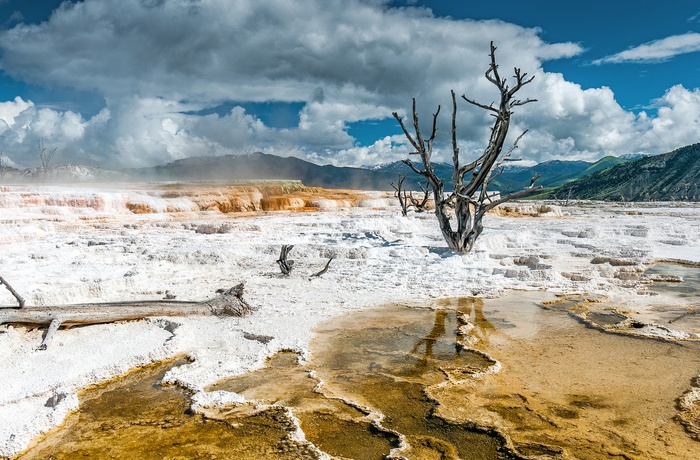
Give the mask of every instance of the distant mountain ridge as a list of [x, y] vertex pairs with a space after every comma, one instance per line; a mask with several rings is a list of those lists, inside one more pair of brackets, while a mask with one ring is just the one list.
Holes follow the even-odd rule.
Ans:
[[561, 186], [543, 196], [555, 196], [562, 198], [619, 201], [700, 201], [700, 143], [680, 148], [668, 153], [645, 157], [614, 166], [591, 174]]
[[[554, 188], [589, 174], [623, 163], [628, 161], [617, 157], [607, 156], [595, 162], [555, 160], [548, 161], [529, 167], [517, 166], [507, 167], [491, 184], [492, 189], [501, 191], [505, 190], [516, 191], [521, 190], [529, 186], [531, 180], [536, 174], [540, 174], [536, 184], [548, 188]], [[405, 184], [421, 182], [422, 178], [409, 169], [403, 162], [399, 161], [393, 163], [385, 164], [373, 170], [392, 174], [394, 180], [398, 174], [409, 175]], [[453, 165], [446, 163], [434, 163], [436, 175], [446, 180], [446, 187], [451, 180], [453, 170]]]
[[[301, 180], [305, 185], [329, 188], [345, 188], [365, 190], [391, 190], [391, 183], [397, 183], [398, 175], [406, 176], [405, 187], [410, 190], [418, 190], [425, 180], [400, 161], [386, 164], [373, 168], [340, 167], [328, 165], [320, 166], [295, 157], [283, 157], [258, 152], [242, 155], [229, 155], [214, 157], [192, 157], [178, 160], [159, 166], [129, 170], [129, 175], [135, 178], [163, 180]], [[596, 171], [626, 161], [613, 157], [606, 157], [596, 162], [551, 160], [531, 167], [518, 167], [508, 168], [493, 181], [491, 188], [495, 190], [518, 190], [528, 187], [532, 178], [537, 172], [541, 175], [538, 184], [548, 188], [555, 187]], [[445, 180], [446, 190], [450, 188], [453, 169], [450, 163], [434, 163], [434, 168], [437, 175]]]
[[[391, 183], [397, 183], [398, 175], [406, 176], [405, 187], [410, 190], [418, 190], [420, 184], [425, 185], [423, 178], [399, 161], [372, 168], [322, 166], [294, 157], [282, 157], [259, 152], [242, 155], [191, 157], [152, 167], [113, 171], [78, 165], [57, 166], [44, 171], [39, 168], [11, 171], [0, 179], [5, 182], [77, 182], [167, 180], [172, 181], [299, 180], [307, 186], [340, 189], [375, 190], [392, 190]], [[550, 189], [536, 197], [543, 198], [551, 197], [602, 200], [633, 200], [637, 201], [686, 200], [700, 201], [700, 144], [693, 144], [665, 154], [644, 157], [633, 160], [607, 156], [596, 162], [552, 160], [531, 167], [513, 166], [505, 169], [491, 184], [494, 191], [517, 191], [527, 187], [535, 174], [539, 174], [538, 184]], [[437, 175], [445, 180], [446, 189], [451, 183], [452, 165], [447, 163], [434, 163]]]
[[360, 168], [346, 167], [339, 167], [328, 165], [321, 166], [295, 157], [281, 157], [260, 152], [241, 155], [228, 155], [212, 157], [192, 157], [178, 160], [159, 166], [127, 170], [128, 174], [135, 179], [158, 180], [299, 180], [308, 186], [315, 187], [369, 190], [391, 190], [388, 178], [383, 172]]

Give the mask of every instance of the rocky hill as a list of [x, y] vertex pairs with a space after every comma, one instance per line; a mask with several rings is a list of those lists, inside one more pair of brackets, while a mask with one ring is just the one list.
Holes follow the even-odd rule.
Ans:
[[589, 175], [559, 187], [543, 196], [564, 198], [619, 201], [700, 201], [700, 144], [693, 144], [665, 154], [645, 157], [618, 165]]
[[493, 182], [494, 188], [501, 190], [509, 187], [509, 190], [517, 191], [528, 187], [532, 178], [536, 174], [540, 174], [536, 184], [548, 188], [557, 187], [577, 179], [627, 161], [618, 157], [607, 156], [593, 163], [584, 161], [571, 161], [553, 160], [541, 163], [534, 166], [515, 170], [506, 170]]

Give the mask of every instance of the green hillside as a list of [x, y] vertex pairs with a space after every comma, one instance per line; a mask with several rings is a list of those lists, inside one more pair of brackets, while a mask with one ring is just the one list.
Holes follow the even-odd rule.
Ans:
[[541, 196], [569, 197], [573, 199], [607, 200], [612, 201], [700, 201], [700, 144], [693, 144], [665, 154], [646, 157], [624, 163], [596, 172], [564, 185]]

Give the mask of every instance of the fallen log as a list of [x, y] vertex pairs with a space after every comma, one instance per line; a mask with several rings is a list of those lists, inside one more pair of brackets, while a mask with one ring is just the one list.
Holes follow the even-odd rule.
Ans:
[[129, 321], [143, 319], [148, 317], [201, 315], [206, 316], [229, 316], [240, 317], [250, 313], [253, 309], [243, 298], [243, 283], [228, 289], [220, 289], [214, 298], [199, 302], [164, 300], [138, 301], [80, 304], [61, 306], [27, 307], [21, 309], [0, 308], [0, 324], [8, 324], [30, 326], [49, 326], [40, 348], [45, 350], [58, 328], [109, 323], [120, 321]]

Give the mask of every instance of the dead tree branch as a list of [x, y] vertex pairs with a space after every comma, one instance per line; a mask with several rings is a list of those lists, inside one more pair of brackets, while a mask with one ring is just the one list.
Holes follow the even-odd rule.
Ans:
[[415, 212], [420, 213], [425, 211], [430, 195], [430, 188], [427, 182], [425, 188], [419, 183], [418, 185], [423, 193], [423, 197], [420, 199], [414, 198], [412, 191], [409, 193], [408, 197], [411, 203], [411, 207], [415, 208]]
[[280, 255], [277, 261], [281, 271], [284, 276], [288, 276], [291, 272], [293, 268], [294, 262], [293, 260], [288, 260], [287, 258], [289, 253], [294, 246], [292, 245], [283, 245], [281, 249]]
[[310, 276], [313, 278], [314, 277], [319, 277], [326, 273], [328, 270], [331, 263], [334, 258], [335, 257], [330, 257], [325, 266], [322, 270]]
[[38, 140], [38, 151], [42, 169], [45, 175], [47, 174], [51, 162], [56, 153], [57, 149], [56, 145], [55, 147], [49, 148], [45, 147], [43, 138]]
[[19, 306], [19, 308], [24, 308], [25, 304], [25, 301], [12, 287], [4, 278], [0, 276], [0, 285], [4, 285], [15, 298], [18, 302]]

